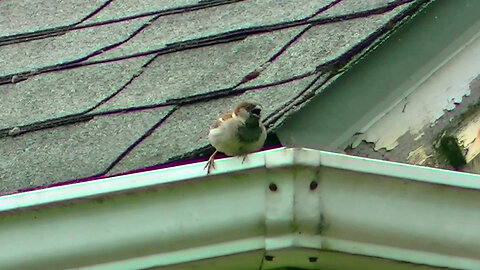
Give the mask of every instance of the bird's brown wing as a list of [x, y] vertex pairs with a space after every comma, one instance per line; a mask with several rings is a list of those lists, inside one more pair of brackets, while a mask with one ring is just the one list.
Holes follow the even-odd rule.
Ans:
[[229, 111], [214, 121], [213, 125], [212, 123], [212, 128], [216, 128], [220, 126], [222, 122], [226, 121], [228, 119], [232, 118], [232, 115], [233, 111], [231, 110]]

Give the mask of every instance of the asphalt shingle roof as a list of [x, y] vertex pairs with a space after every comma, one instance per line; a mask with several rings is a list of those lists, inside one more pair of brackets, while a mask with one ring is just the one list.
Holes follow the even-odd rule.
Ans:
[[386, 35], [428, 1], [393, 1], [383, 0], [355, 1], [348, 0], [224, 1], [136, 1], [130, 0], [86, 1], [17, 0], [0, 2], [0, 194], [69, 180], [122, 172], [168, 162], [188, 155], [208, 145], [206, 135], [212, 120], [239, 100], [252, 100], [263, 104], [265, 120], [271, 131], [339, 74], [339, 69], [357, 59], [380, 42]]

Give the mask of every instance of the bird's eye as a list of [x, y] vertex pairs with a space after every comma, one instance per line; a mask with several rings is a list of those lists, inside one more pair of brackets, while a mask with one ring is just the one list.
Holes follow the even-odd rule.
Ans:
[[253, 114], [259, 116], [261, 111], [261, 109], [259, 108], [255, 108], [251, 111], [252, 113]]

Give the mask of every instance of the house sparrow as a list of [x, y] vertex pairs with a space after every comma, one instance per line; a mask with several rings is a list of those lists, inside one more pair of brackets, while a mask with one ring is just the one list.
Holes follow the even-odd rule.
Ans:
[[214, 169], [214, 157], [217, 152], [222, 152], [229, 156], [244, 156], [243, 161], [244, 161], [247, 154], [258, 150], [263, 146], [266, 139], [266, 129], [260, 119], [261, 110], [257, 104], [246, 102], [238, 103], [233, 110], [229, 111], [215, 121], [210, 130], [208, 137], [211, 144], [216, 150], [210, 157], [204, 169], [207, 169], [207, 173], [208, 175], [213, 167]]

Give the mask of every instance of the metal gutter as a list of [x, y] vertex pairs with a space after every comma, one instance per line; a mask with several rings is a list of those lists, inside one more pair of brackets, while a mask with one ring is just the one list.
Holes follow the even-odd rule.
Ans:
[[480, 176], [470, 174], [406, 165], [308, 149], [280, 149], [251, 154], [244, 165], [238, 157], [217, 160], [217, 169], [207, 177], [201, 163], [121, 176], [0, 197], [0, 243], [9, 243], [0, 245], [0, 269], [145, 269], [274, 269], [284, 267], [296, 267], [308, 269], [339, 268], [353, 265], [358, 269], [438, 269], [447, 267], [458, 269], [480, 269]]

